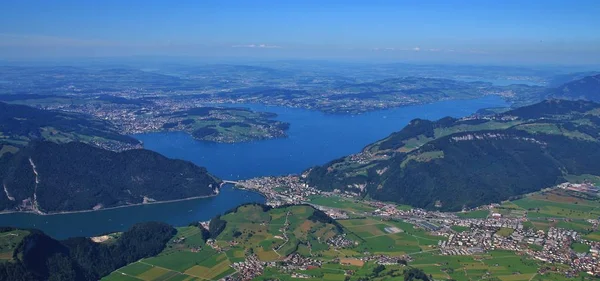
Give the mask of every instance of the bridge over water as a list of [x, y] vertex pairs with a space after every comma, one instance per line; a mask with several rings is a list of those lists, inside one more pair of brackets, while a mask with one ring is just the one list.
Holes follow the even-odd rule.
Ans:
[[223, 182], [222, 180], [223, 184], [235, 184], [233, 185], [239, 184], [239, 182], [230, 180], [223, 180]]

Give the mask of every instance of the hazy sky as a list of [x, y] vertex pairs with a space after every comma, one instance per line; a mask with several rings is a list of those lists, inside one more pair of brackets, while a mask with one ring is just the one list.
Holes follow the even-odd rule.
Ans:
[[288, 58], [379, 60], [445, 62], [580, 64], [600, 64], [600, 0], [482, 0], [462, 1], [458, 0], [384, 1], [289, 0], [271, 1], [249, 0], [240, 1], [178, 0], [169, 1], [149, 0], [1, 0], [0, 5], [0, 58], [78, 57], [127, 56], [137, 55], [150, 56], [244, 57], [271, 59]]

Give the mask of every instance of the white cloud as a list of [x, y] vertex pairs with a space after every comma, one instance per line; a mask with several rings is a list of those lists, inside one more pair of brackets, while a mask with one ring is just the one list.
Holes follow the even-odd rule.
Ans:
[[376, 51], [414, 51], [418, 52], [422, 50], [421, 49], [420, 47], [408, 48], [398, 48], [388, 47], [386, 48], [374, 48], [371, 50]]
[[236, 48], [264, 48], [268, 49], [275, 48], [281, 48], [281, 46], [264, 44], [249, 44], [245, 45], [234, 45], [231, 47]]
[[387, 47], [383, 48], [381, 47], [373, 48], [370, 50], [381, 52], [391, 51], [410, 52], [433, 52], [437, 53], [441, 52], [452, 53], [456, 53], [479, 54], [489, 54], [489, 52], [487, 51], [475, 49], [468, 49], [458, 50], [454, 49], [432, 48], [422, 48], [417, 46], [410, 48], [401, 48]]

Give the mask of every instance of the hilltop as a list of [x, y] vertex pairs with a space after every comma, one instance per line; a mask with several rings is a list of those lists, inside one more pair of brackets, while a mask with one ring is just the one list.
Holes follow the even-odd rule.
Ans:
[[[406, 249], [420, 249], [415, 238], [404, 233], [393, 239], [386, 237], [383, 228], [392, 228], [402, 231], [394, 224], [379, 223], [375, 220], [351, 220], [348, 224], [335, 221], [323, 212], [309, 205], [290, 205], [273, 208], [265, 205], [250, 204], [240, 206], [220, 216], [215, 217], [207, 224], [193, 224], [188, 227], [178, 228], [178, 233], [169, 242], [164, 251], [154, 257], [142, 259], [117, 270], [103, 280], [123, 280], [123, 276], [153, 280], [161, 280], [172, 278], [179, 280], [199, 279], [210, 280], [250, 280], [294, 280], [291, 278], [304, 278], [308, 280], [344, 280], [352, 275], [352, 280], [387, 280], [413, 274], [425, 275], [422, 270], [408, 268], [402, 264], [400, 248], [410, 243]], [[405, 225], [407, 230], [412, 231], [429, 239], [422, 231], [412, 230], [412, 225]], [[367, 240], [358, 235], [370, 236], [379, 235], [382, 239]], [[388, 262], [386, 266], [376, 263], [375, 259]], [[410, 242], [402, 241], [407, 237], [412, 238]], [[396, 252], [396, 256], [387, 256], [391, 252]], [[375, 256], [366, 252], [379, 252]], [[370, 257], [362, 260], [357, 257]], [[422, 247], [426, 249], [432, 249], [428, 246]]]
[[496, 202], [552, 186], [565, 181], [565, 176], [587, 174], [600, 175], [600, 166], [593, 159], [600, 156], [600, 104], [587, 101], [548, 100], [540, 103], [489, 116], [456, 119], [448, 117], [435, 121], [415, 119], [400, 131], [365, 147], [362, 152], [335, 160], [323, 166], [312, 168], [305, 173], [307, 183], [320, 189], [346, 191], [380, 200], [391, 201], [429, 209], [454, 210]]
[[151, 222], [136, 224], [128, 231], [111, 236], [109, 243], [96, 243], [91, 239], [82, 237], [59, 241], [52, 238], [37, 230], [6, 228], [0, 229], [1, 236], [0, 241], [9, 245], [1, 248], [0, 269], [0, 280], [15, 281], [24, 280], [96, 280], [116, 269], [134, 261], [160, 253], [165, 247], [167, 242], [175, 235], [176, 230], [172, 227], [163, 223]]
[[23, 105], [9, 104], [0, 101], [0, 156], [9, 151], [15, 151], [25, 146], [33, 140], [44, 140], [59, 143], [64, 143], [74, 141], [79, 141], [107, 148], [112, 148], [116, 150], [141, 146], [139, 141], [129, 136], [121, 135], [115, 127], [110, 123], [106, 121], [91, 118], [82, 114], [47, 110], [43, 110]]
[[43, 141], [31, 143], [14, 154], [8, 153], [0, 159], [0, 181], [3, 185], [4, 191], [0, 199], [0, 210], [9, 211], [30, 211], [45, 213], [99, 209], [160, 201], [173, 200], [214, 195], [221, 181], [211, 175], [203, 168], [186, 161], [170, 159], [149, 150], [137, 149], [117, 153], [77, 142], [58, 144]]
[[[286, 137], [285, 131], [289, 128], [289, 123], [275, 120], [277, 113], [255, 111], [240, 107], [195, 106], [196, 102], [186, 96], [180, 97], [163, 98], [157, 102], [153, 99], [131, 99], [103, 94], [97, 95], [91, 94], [83, 96], [60, 96], [29, 94], [25, 95], [0, 95], [0, 102], [4, 100], [0, 108], [5, 110], [0, 116], [0, 121], [5, 122], [0, 127], [0, 142], [15, 145], [22, 145], [32, 139], [42, 139], [58, 142], [81, 141], [113, 150], [122, 150], [141, 146], [140, 142], [128, 135], [151, 132], [174, 131], [183, 131], [198, 140], [225, 143], [243, 142]], [[54, 110], [44, 110], [38, 108], [51, 108]]]
[[597, 74], [584, 77], [583, 78], [568, 82], [550, 91], [549, 96], [553, 98], [571, 99], [576, 100], [580, 99], [599, 102], [600, 100], [600, 74]]

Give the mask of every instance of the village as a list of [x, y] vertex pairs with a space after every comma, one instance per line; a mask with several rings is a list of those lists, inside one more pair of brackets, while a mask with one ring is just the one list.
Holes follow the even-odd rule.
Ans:
[[[484, 218], [463, 218], [454, 213], [427, 210], [416, 208], [400, 209], [396, 204], [370, 200], [361, 200], [361, 203], [375, 209], [371, 212], [359, 212], [313, 204], [310, 200], [311, 196], [336, 197], [352, 199], [357, 195], [337, 191], [331, 192], [324, 192], [310, 187], [297, 176], [290, 176], [257, 178], [239, 182], [237, 187], [258, 191], [266, 196], [268, 205], [277, 206], [288, 204], [310, 204], [324, 212], [334, 219], [344, 219], [369, 216], [376, 217], [382, 220], [400, 220], [408, 222], [437, 236], [444, 237], [437, 245], [440, 255], [479, 255], [491, 250], [509, 250], [545, 262], [569, 265], [572, 269], [562, 272], [567, 276], [573, 275], [577, 272], [586, 272], [591, 275], [600, 276], [600, 242], [587, 240], [576, 231], [552, 226], [546, 231], [524, 227], [527, 217], [507, 217], [492, 211], [498, 204], [483, 206], [469, 211], [487, 211], [490, 215]], [[597, 188], [587, 184], [572, 184], [566, 183], [557, 186], [556, 188], [581, 192], [597, 192]], [[355, 242], [339, 235], [327, 242], [334, 247], [352, 247]], [[586, 245], [587, 252], [576, 252], [569, 246], [575, 243]], [[390, 260], [398, 260], [398, 258], [380, 255], [377, 262], [384, 263]], [[600, 218], [588, 220], [595, 230], [599, 228]], [[463, 231], [455, 231], [456, 227], [460, 227]], [[402, 257], [402, 260], [410, 260], [410, 257]], [[369, 256], [360, 258], [367, 261]]]

